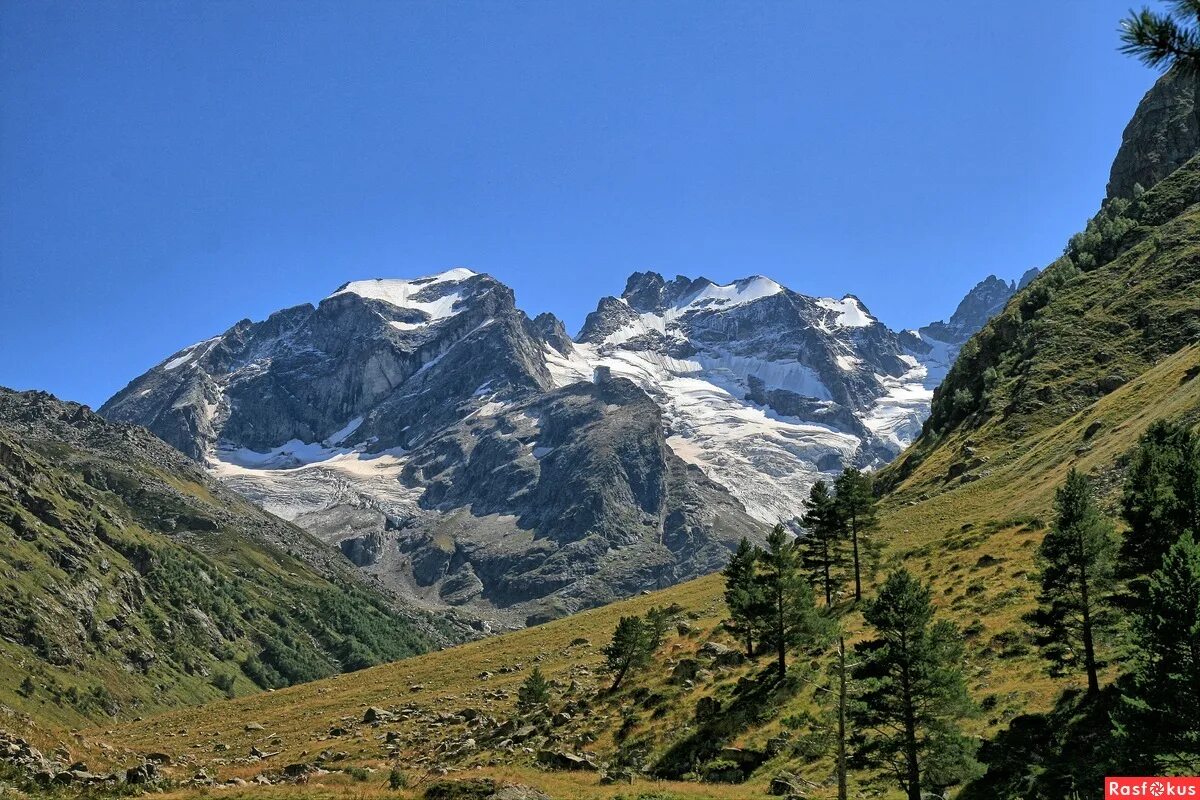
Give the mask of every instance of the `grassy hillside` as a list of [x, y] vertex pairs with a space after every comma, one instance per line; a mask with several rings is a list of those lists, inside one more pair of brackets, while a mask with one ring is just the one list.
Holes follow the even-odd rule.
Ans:
[[943, 384], [936, 390], [931, 414], [920, 439], [882, 473], [885, 485], [915, 497], [946, 490], [993, 468], [989, 462], [1022, 450], [1029, 435], [1052, 428], [1170, 355], [1200, 339], [1200, 167], [1199, 155], [1134, 202], [1112, 201], [1067, 248], [1067, 253], [1011, 299], [1007, 307], [965, 346]]
[[210, 482], [200, 469], [143, 430], [110, 424], [78, 405], [61, 403], [46, 395], [0, 390], [0, 704], [31, 721], [68, 726], [137, 715], [290, 684], [407, 656], [430, 649], [440, 635], [428, 619], [404, 615], [332, 558], [310, 567], [300, 553], [321, 546], [298, 529], [272, 517]]

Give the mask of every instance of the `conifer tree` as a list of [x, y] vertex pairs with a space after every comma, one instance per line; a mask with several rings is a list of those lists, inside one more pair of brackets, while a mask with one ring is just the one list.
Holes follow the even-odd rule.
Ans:
[[869, 543], [866, 535], [876, 527], [875, 502], [871, 477], [853, 468], [846, 468], [835, 482], [836, 507], [837, 512], [851, 540], [856, 602], [862, 600], [861, 562], [863, 554], [868, 553]]
[[1127, 471], [1122, 500], [1123, 517], [1129, 526], [1122, 548], [1122, 560], [1133, 572], [1145, 575], [1157, 569], [1166, 553], [1181, 534], [1188, 530], [1200, 537], [1200, 439], [1185, 425], [1157, 420], [1142, 436]]
[[1117, 733], [1136, 767], [1156, 774], [1164, 770], [1194, 774], [1200, 767], [1200, 546], [1190, 532], [1179, 538], [1164, 557], [1161, 567], [1150, 576], [1147, 603], [1135, 622], [1138, 643], [1136, 667], [1117, 715]]
[[1107, 595], [1111, 588], [1114, 545], [1110, 526], [1095, 508], [1087, 478], [1076, 469], [1071, 469], [1063, 486], [1057, 490], [1055, 500], [1056, 518], [1038, 550], [1041, 567], [1039, 607], [1029, 618], [1038, 630], [1038, 642], [1056, 675], [1079, 663], [1077, 647], [1082, 649], [1082, 666], [1087, 675], [1088, 691], [1093, 694], [1099, 691], [1096, 650], [1096, 633], [1108, 624], [1106, 609]]
[[1144, 7], [1140, 12], [1131, 12], [1121, 23], [1121, 52], [1136, 57], [1148, 66], [1164, 69], [1173, 68], [1185, 75], [1200, 75], [1200, 0], [1171, 0], [1169, 11], [1161, 13]]
[[725, 580], [725, 589], [724, 596], [734, 629], [745, 644], [747, 657], [754, 657], [754, 645], [761, 602], [759, 587], [756, 577], [756, 567], [761, 551], [750, 543], [744, 536], [723, 573]]
[[841, 535], [843, 527], [835, 499], [829, 492], [829, 486], [823, 481], [817, 481], [812, 487], [805, 503], [806, 512], [800, 521], [807, 531], [805, 537], [799, 541], [803, 567], [823, 589], [826, 606], [831, 606], [835, 579], [834, 571], [840, 565], [842, 544]]
[[952, 623], [934, 620], [931, 589], [902, 569], [889, 575], [878, 595], [864, 607], [864, 619], [874, 631], [876, 637], [855, 647], [860, 660], [851, 672], [862, 688], [850, 710], [856, 731], [854, 763], [871, 768], [882, 767], [894, 776], [909, 800], [921, 800], [923, 788], [937, 792], [977, 775], [981, 768], [974, 758], [974, 744], [958, 729], [958, 721], [972, 710], [961, 668], [963, 654], [960, 634]]
[[518, 690], [518, 696], [517, 707], [523, 711], [549, 702], [550, 696], [550, 685], [541, 671], [539, 666], [535, 665], [533, 671], [523, 682]]
[[786, 676], [787, 650], [799, 644], [816, 641], [824, 631], [824, 622], [817, 614], [813, 599], [812, 588], [802, 572], [799, 554], [794, 542], [790, 541], [782, 525], [776, 525], [768, 537], [767, 548], [760, 556], [757, 579], [760, 587], [762, 639], [775, 651], [780, 678]]
[[647, 665], [654, 650], [652, 632], [643, 619], [634, 615], [620, 618], [610, 643], [604, 647], [602, 651], [605, 657], [605, 668], [615, 676], [609, 691], [615, 692], [629, 671]]

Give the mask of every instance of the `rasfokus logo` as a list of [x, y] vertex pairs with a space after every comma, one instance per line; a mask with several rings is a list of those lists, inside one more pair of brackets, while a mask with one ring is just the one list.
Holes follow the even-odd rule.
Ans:
[[1200, 798], [1200, 777], [1106, 777], [1104, 781], [1105, 789], [1105, 800], [1113, 798], [1164, 798], [1187, 797]]

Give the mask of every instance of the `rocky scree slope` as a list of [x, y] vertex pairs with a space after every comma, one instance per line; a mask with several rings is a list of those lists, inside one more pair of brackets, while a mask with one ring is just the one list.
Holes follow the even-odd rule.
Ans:
[[[279, 311], [261, 323], [242, 321], [222, 335], [182, 350], [134, 381], [102, 407], [101, 414], [145, 425], [247, 497], [338, 546], [354, 562], [430, 609], [456, 605], [477, 616], [479, 627], [528, 624], [718, 569], [741, 536], [760, 537], [772, 523], [792, 519], [813, 480], [846, 467], [884, 464], [917, 434], [950, 343], [884, 327], [856, 298], [808, 298], [760, 276], [721, 286], [710, 281], [637, 273], [620, 298], [604, 298], [574, 342], [553, 314], [530, 319], [516, 307], [511, 289], [488, 276], [457, 268], [425, 279], [353, 281], [319, 303]], [[986, 297], [952, 320], [960, 334], [987, 311]]]
[[294, 526], [270, 515], [210, 478], [199, 466], [142, 428], [109, 422], [80, 405], [61, 402], [44, 393], [0, 391], [0, 701], [39, 719], [65, 723], [133, 714], [312, 679], [422, 652], [448, 640], [446, 627], [382, 594], [337, 553]]

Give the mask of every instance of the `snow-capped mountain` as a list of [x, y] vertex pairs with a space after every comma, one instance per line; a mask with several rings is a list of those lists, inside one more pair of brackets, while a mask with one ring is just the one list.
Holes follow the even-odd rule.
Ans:
[[832, 476], [848, 465], [868, 467], [885, 463], [918, 434], [932, 395], [926, 368], [910, 348], [912, 336], [894, 333], [874, 318], [857, 297], [813, 298], [793, 292], [766, 277], [754, 276], [725, 286], [681, 276], [668, 283], [657, 273], [635, 273], [620, 298], [606, 297], [586, 320], [570, 358], [550, 361], [559, 380], [580, 380], [596, 368], [631, 379], [650, 394], [662, 409], [672, 449], [732, 492], [754, 517], [768, 524], [794, 517], [814, 480], [822, 474]]
[[484, 619], [513, 624], [539, 620], [718, 569], [742, 535], [757, 535], [759, 526], [726, 491], [679, 458], [667, 444], [660, 410], [644, 392], [621, 378], [566, 383], [550, 362], [573, 348], [554, 318], [531, 321], [515, 307], [511, 290], [486, 275], [454, 270], [417, 280], [355, 281], [318, 303], [279, 311], [261, 323], [240, 322], [224, 334], [174, 354], [111, 399], [100, 411], [111, 418], [136, 421], [207, 465], [211, 472], [267, 509], [340, 546], [350, 559], [429, 606], [470, 605]]
[[619, 298], [603, 298], [574, 341], [550, 313], [531, 320], [517, 308], [510, 289], [487, 275], [457, 269], [424, 278], [353, 281], [320, 302], [279, 311], [261, 322], [241, 321], [223, 334], [176, 352], [113, 397], [100, 413], [146, 426], [246, 496], [341, 548], [351, 560], [428, 606], [460, 605], [483, 619], [510, 625], [535, 621], [718, 569], [741, 536], [762, 537], [771, 524], [797, 516], [812, 481], [850, 466], [884, 464], [919, 433], [948, 344], [914, 332], [895, 333], [877, 320], [857, 297], [809, 298], [758, 275], [729, 284], [636, 272]]

